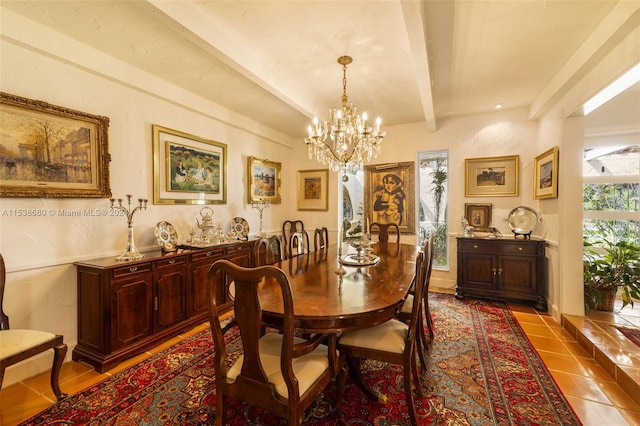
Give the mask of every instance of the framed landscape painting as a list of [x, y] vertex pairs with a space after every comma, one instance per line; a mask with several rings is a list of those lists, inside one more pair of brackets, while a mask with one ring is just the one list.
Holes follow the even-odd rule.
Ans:
[[221, 143], [157, 125], [152, 125], [154, 153], [154, 204], [226, 204], [227, 187], [226, 183], [227, 153], [227, 146]]
[[324, 211], [328, 211], [328, 169], [320, 169], [316, 170], [302, 170], [298, 171], [297, 180], [297, 209], [302, 211], [307, 210]]
[[49, 197], [70, 198], [107, 198], [111, 196], [109, 181], [109, 170], [110, 156], [108, 150], [108, 134], [109, 118], [49, 104], [43, 101], [38, 101], [0, 92], [0, 121], [2, 129], [0, 136], [0, 197], [20, 197], [43, 198]]
[[556, 146], [546, 151], [535, 158], [534, 165], [534, 199], [557, 198], [558, 178], [558, 147]]
[[465, 159], [465, 197], [517, 196], [519, 192], [519, 155], [510, 156], [479, 158]]
[[389, 223], [397, 223], [402, 233], [415, 234], [415, 162], [403, 162], [401, 163], [391, 163], [365, 166], [364, 174], [365, 196], [364, 202], [365, 222], [370, 218], [371, 223], [376, 222], [384, 224]]
[[267, 201], [273, 204], [277, 204], [281, 203], [281, 196], [280, 192], [281, 184], [281, 163], [257, 158], [250, 156], [248, 159], [248, 202], [251, 203], [262, 201]]

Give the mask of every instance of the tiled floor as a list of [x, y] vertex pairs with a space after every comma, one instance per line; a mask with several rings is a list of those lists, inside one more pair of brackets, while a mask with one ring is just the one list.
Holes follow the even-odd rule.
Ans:
[[[605, 425], [609, 426], [640, 425], [640, 349], [609, 324], [622, 324], [640, 326], [640, 307], [636, 306], [635, 310], [628, 306], [621, 311], [618, 304], [614, 313], [590, 311], [587, 317], [567, 317], [563, 319], [564, 327], [549, 316], [540, 314], [531, 307], [513, 304], [511, 308], [530, 340], [541, 356], [558, 384], [584, 425]], [[7, 426], [15, 425], [51, 405], [55, 400], [49, 385], [49, 374], [42, 374], [0, 390], [0, 425]], [[146, 357], [207, 326], [204, 324], [163, 344], [146, 353], [131, 359], [106, 373], [101, 374], [84, 364], [73, 362], [65, 363], [61, 373], [61, 387], [66, 393], [73, 394]]]

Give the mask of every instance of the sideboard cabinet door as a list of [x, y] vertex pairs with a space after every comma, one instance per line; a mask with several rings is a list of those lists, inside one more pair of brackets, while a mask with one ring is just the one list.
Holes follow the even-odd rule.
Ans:
[[468, 297], [533, 302], [536, 309], [547, 312], [546, 291], [546, 270], [545, 241], [541, 240], [464, 238], [460, 237], [457, 239], [458, 269], [456, 294], [458, 298]]

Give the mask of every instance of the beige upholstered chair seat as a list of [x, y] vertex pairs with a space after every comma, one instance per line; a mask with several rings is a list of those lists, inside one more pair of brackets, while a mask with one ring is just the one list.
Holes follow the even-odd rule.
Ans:
[[382, 351], [402, 354], [405, 350], [406, 338], [409, 326], [398, 320], [393, 319], [378, 325], [364, 329], [344, 333], [339, 340], [340, 345], [372, 349]]
[[[259, 344], [260, 357], [264, 371], [270, 383], [274, 385], [277, 393], [284, 398], [288, 398], [288, 391], [283, 377], [281, 372], [280, 359], [280, 355], [282, 348], [282, 334], [270, 333], [261, 338]], [[316, 380], [326, 371], [329, 366], [328, 348], [324, 345], [319, 345], [315, 350], [310, 353], [292, 360], [292, 366], [294, 373], [298, 380], [300, 394], [303, 395]], [[227, 378], [234, 380], [240, 373], [243, 362], [243, 356], [240, 356], [228, 372]], [[301, 338], [294, 337], [294, 344], [304, 342]]]
[[20, 329], [10, 329], [6, 330], [0, 330], [0, 359], [7, 358], [54, 339], [57, 335], [44, 331]]
[[413, 307], [413, 304], [414, 298], [412, 294], [409, 294], [405, 300], [405, 301], [402, 306], [400, 312], [404, 314], [410, 315]]

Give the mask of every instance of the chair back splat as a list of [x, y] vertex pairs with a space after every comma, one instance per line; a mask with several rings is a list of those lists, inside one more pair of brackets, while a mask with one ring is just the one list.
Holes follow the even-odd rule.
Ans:
[[377, 222], [373, 222], [370, 226], [370, 232], [373, 232], [373, 229], [376, 228], [379, 230], [378, 235], [378, 242], [389, 242], [389, 235], [390, 231], [394, 231], [396, 235], [396, 243], [400, 243], [400, 231], [399, 226], [395, 223], [388, 223], [384, 224]]
[[329, 244], [328, 233], [328, 228], [324, 227], [314, 229], [314, 251], [316, 251], [327, 248]]
[[[289, 242], [293, 233], [304, 231], [304, 223], [300, 220], [284, 220], [282, 227], [282, 231], [283, 241], [287, 247], [287, 251], [289, 250]], [[290, 257], [291, 253], [287, 252], [285, 257], [286, 258]]]
[[257, 266], [272, 264], [282, 261], [285, 257], [285, 251], [281, 236], [277, 235], [272, 235], [272, 236], [261, 238], [256, 242], [253, 248], [253, 257], [254, 265]]
[[8, 316], [3, 311], [4, 294], [6, 281], [6, 269], [3, 257], [0, 253], [0, 389], [2, 385], [5, 369], [10, 366], [18, 363], [50, 349], [54, 349], [54, 357], [50, 380], [51, 387], [58, 401], [67, 396], [61, 390], [59, 384], [59, 373], [67, 352], [67, 346], [63, 341], [63, 336], [44, 331], [27, 329], [10, 329]]
[[310, 251], [310, 238], [308, 232], [304, 230], [291, 234], [289, 241], [289, 257], [292, 257], [311, 252]]
[[[226, 260], [218, 260], [210, 267], [207, 286], [209, 305], [209, 317], [215, 348], [214, 363], [216, 378], [216, 425], [225, 425], [226, 401], [230, 397], [265, 409], [280, 417], [287, 419], [288, 424], [300, 426], [305, 409], [314, 402], [319, 394], [335, 375], [338, 370], [335, 337], [319, 335], [308, 341], [294, 336], [293, 298], [288, 278], [282, 270], [272, 265], [250, 268], [244, 268]], [[271, 296], [282, 302], [283, 309], [282, 326], [279, 331], [265, 333], [262, 321], [262, 313], [258, 292], [259, 286], [266, 286]], [[234, 314], [237, 327], [222, 327], [219, 317], [224, 300], [220, 297], [224, 282], [223, 277], [235, 282]], [[229, 369], [225, 362], [227, 351], [225, 334], [237, 329], [242, 347], [242, 354]]]

